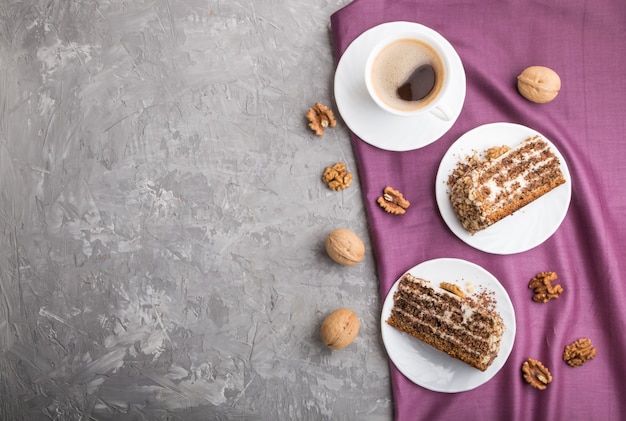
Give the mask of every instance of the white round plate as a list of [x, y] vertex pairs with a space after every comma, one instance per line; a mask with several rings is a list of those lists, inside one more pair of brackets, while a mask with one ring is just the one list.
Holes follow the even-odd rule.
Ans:
[[[446, 133], [456, 121], [461, 111], [466, 96], [466, 76], [460, 57], [449, 42], [434, 30], [419, 24], [410, 22], [391, 22], [377, 26], [366, 31], [353, 41], [344, 52], [337, 66], [334, 82], [334, 94], [339, 113], [351, 131], [364, 141], [381, 149], [396, 151], [406, 151], [420, 148], [434, 142]], [[365, 68], [368, 54], [380, 40], [397, 32], [409, 30], [421, 31], [441, 41], [451, 58], [451, 84], [444, 101], [451, 114], [450, 120], [444, 121], [428, 113], [416, 116], [397, 116], [384, 111], [372, 100], [368, 93], [365, 82]]]
[[[557, 230], [565, 217], [570, 204], [572, 184], [571, 177], [565, 159], [553, 143], [542, 134], [525, 126], [511, 123], [500, 122], [483, 125], [469, 131], [460, 137], [448, 150], [441, 161], [436, 178], [436, 199], [441, 215], [448, 226], [455, 235], [470, 246], [489, 253], [505, 255], [523, 252], [542, 244]], [[559, 160], [566, 183], [558, 187], [509, 216], [499, 221], [491, 226], [472, 235], [463, 227], [454, 212], [450, 201], [447, 180], [459, 161], [476, 152], [481, 153], [490, 147], [504, 145], [514, 147], [527, 138], [538, 134], [548, 143]]]
[[388, 325], [386, 321], [391, 314], [394, 294], [397, 290], [400, 279], [395, 282], [384, 301], [381, 318], [382, 336], [388, 355], [400, 372], [416, 384], [433, 391], [453, 393], [471, 390], [489, 381], [505, 364], [512, 350], [516, 332], [515, 312], [511, 301], [506, 291], [494, 276], [478, 265], [461, 259], [443, 258], [424, 262], [407, 271], [413, 275], [430, 281], [437, 285], [443, 281], [455, 283], [465, 290], [465, 284], [470, 284], [474, 291], [478, 292], [482, 289], [493, 291], [497, 310], [503, 319], [506, 329], [503, 335], [499, 354], [488, 369], [483, 372], [434, 348], [419, 340]]

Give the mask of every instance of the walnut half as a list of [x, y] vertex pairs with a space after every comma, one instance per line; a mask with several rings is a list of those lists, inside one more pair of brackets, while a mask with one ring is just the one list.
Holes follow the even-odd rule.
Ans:
[[533, 387], [539, 390], [545, 390], [547, 386], [552, 380], [552, 376], [549, 370], [539, 361], [529, 357], [522, 365], [522, 372], [524, 380]]
[[465, 293], [463, 291], [458, 285], [447, 282], [441, 282], [439, 287], [449, 292], [462, 298], [466, 297], [465, 296]]
[[563, 359], [567, 364], [573, 367], [581, 366], [586, 362], [594, 358], [597, 353], [597, 349], [592, 344], [590, 338], [581, 338], [568, 345], [564, 348]]
[[338, 162], [332, 166], [326, 167], [322, 176], [322, 181], [327, 184], [330, 189], [335, 191], [339, 191], [344, 189], [350, 186], [353, 179], [352, 174], [347, 171], [346, 164], [342, 162]]
[[410, 206], [410, 202], [403, 197], [403, 194], [389, 186], [384, 188], [382, 196], [378, 197], [377, 202], [382, 209], [391, 214], [400, 215], [405, 213], [407, 208]]
[[533, 300], [536, 302], [546, 303], [552, 299], [558, 298], [563, 291], [563, 289], [560, 284], [552, 285], [552, 284], [557, 278], [557, 274], [554, 272], [541, 272], [529, 281], [529, 288], [534, 290]]
[[318, 102], [313, 106], [315, 107], [309, 109], [305, 117], [309, 120], [309, 128], [314, 131], [317, 136], [324, 136], [324, 129], [328, 127], [336, 127], [336, 122], [333, 111], [326, 106]]
[[508, 145], [504, 145], [500, 146], [495, 146], [490, 148], [485, 151], [485, 159], [488, 160], [492, 160], [496, 159], [500, 156], [507, 152], [511, 149]]

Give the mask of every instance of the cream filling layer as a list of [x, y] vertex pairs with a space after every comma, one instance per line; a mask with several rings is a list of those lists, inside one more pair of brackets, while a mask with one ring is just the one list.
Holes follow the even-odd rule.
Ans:
[[[543, 160], [539, 159], [544, 152], [549, 149], [549, 145], [538, 136], [529, 139], [492, 161], [490, 161], [483, 167], [472, 170], [469, 175], [471, 179], [471, 186], [468, 190], [468, 196], [477, 198], [480, 197], [477, 190], [485, 188], [485, 186], [489, 188], [489, 195], [481, 201], [476, 199], [475, 203], [477, 206], [494, 210], [502, 208], [507, 201], [509, 196], [516, 190], [523, 189], [530, 184], [528, 180], [532, 177], [532, 174], [541, 174], [543, 168], [552, 166], [555, 160], [558, 164], [557, 158], [552, 155], [548, 160]], [[541, 146], [541, 148], [533, 149], [516, 157], [510, 165], [503, 166], [503, 171], [497, 173], [486, 182], [481, 184], [479, 180], [485, 172], [487, 172], [496, 166], [502, 165], [502, 161], [512, 156], [518, 155], [520, 150], [530, 143]], [[513, 178], [507, 179], [508, 168], [524, 165], [530, 162], [534, 162], [527, 169]], [[503, 178], [506, 181], [499, 183], [494, 177]], [[500, 201], [497, 197], [501, 197]]]

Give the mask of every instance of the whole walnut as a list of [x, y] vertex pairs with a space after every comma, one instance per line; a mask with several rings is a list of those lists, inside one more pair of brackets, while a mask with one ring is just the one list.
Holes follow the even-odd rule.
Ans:
[[364, 244], [357, 234], [346, 228], [339, 228], [329, 233], [326, 239], [325, 246], [328, 255], [336, 262], [346, 266], [351, 266], [363, 261], [365, 250]]
[[546, 103], [552, 101], [558, 94], [561, 87], [561, 81], [559, 75], [550, 68], [542, 66], [530, 66], [523, 71], [517, 78], [517, 86], [520, 94], [530, 101], [537, 103]]
[[346, 347], [353, 342], [357, 335], [360, 328], [360, 323], [358, 317], [355, 312], [346, 308], [341, 308], [331, 313], [322, 323], [320, 331], [321, 337], [324, 343], [331, 349], [341, 349]]

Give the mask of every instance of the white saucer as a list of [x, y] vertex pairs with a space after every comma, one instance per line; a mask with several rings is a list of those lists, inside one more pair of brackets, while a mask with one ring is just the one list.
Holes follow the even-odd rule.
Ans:
[[[460, 239], [476, 249], [490, 253], [505, 255], [527, 251], [543, 243], [559, 228], [567, 213], [571, 199], [572, 183], [570, 172], [563, 156], [553, 143], [545, 136], [535, 130], [519, 124], [501, 122], [482, 125], [467, 132], [453, 143], [442, 159], [436, 178], [436, 200], [442, 217], [452, 232]], [[476, 152], [481, 152], [491, 147], [505, 144], [514, 147], [527, 138], [538, 134], [549, 144], [551, 149], [558, 158], [566, 183], [560, 186], [514, 213], [491, 226], [472, 235], [461, 225], [450, 203], [447, 180], [459, 161]]]
[[[406, 151], [420, 148], [437, 140], [449, 130], [460, 115], [466, 95], [466, 78], [464, 69], [459, 56], [450, 43], [437, 32], [420, 24], [409, 22], [390, 22], [372, 28], [363, 33], [348, 46], [337, 65], [334, 83], [335, 100], [340, 114], [352, 132], [365, 142], [382, 149], [394, 151]], [[444, 101], [451, 114], [449, 121], [444, 121], [428, 113], [417, 116], [395, 116], [380, 109], [369, 95], [365, 83], [365, 68], [368, 54], [378, 41], [397, 32], [415, 30], [422, 31], [441, 41], [446, 51], [450, 56], [451, 66], [451, 84]]]
[[502, 340], [499, 353], [491, 366], [484, 372], [476, 369], [390, 326], [386, 321], [390, 316], [394, 302], [393, 297], [397, 290], [400, 279], [395, 282], [384, 301], [381, 317], [381, 326], [383, 342], [389, 356], [399, 371], [416, 384], [434, 391], [452, 393], [461, 392], [473, 389], [487, 382], [497, 374], [505, 364], [513, 348], [516, 334], [516, 321], [514, 307], [507, 292], [498, 280], [490, 273], [480, 266], [464, 260], [451, 258], [441, 258], [423, 262], [407, 271], [413, 275], [431, 281], [437, 285], [442, 281], [452, 282], [464, 289], [468, 283], [473, 290], [478, 292], [482, 289], [493, 292], [496, 303], [495, 309], [501, 316], [506, 327]]

